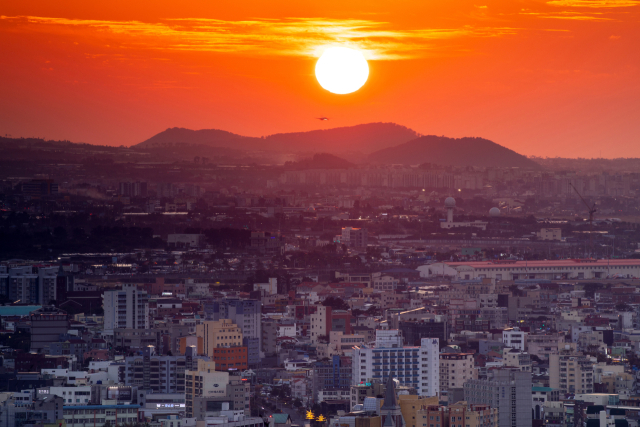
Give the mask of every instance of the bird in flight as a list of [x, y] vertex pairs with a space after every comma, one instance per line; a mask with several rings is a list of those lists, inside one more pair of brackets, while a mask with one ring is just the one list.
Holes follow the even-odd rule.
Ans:
[[323, 121], [327, 121], [330, 119], [326, 117], [321, 117], [316, 119]]

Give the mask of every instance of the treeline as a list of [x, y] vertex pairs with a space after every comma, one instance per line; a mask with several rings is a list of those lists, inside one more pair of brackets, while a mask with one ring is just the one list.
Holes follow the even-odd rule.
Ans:
[[7, 227], [0, 230], [0, 259], [19, 258], [40, 259], [45, 260], [56, 258], [60, 253], [108, 252], [115, 251], [120, 252], [131, 251], [138, 248], [160, 248], [165, 246], [165, 242], [158, 238], [153, 238], [153, 229], [140, 227], [96, 226], [88, 234], [84, 228], [76, 227], [69, 229], [62, 226], [58, 226], [52, 229], [48, 228], [37, 230], [31, 230], [21, 227]]
[[189, 228], [184, 231], [185, 234], [204, 234], [206, 237], [207, 244], [213, 245], [214, 247], [221, 248], [243, 249], [250, 245], [251, 230], [247, 229], [222, 228], [218, 229], [209, 229]]

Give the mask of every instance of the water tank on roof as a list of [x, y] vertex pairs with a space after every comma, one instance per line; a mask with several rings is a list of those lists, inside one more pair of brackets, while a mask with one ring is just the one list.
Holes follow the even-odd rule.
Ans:
[[452, 208], [456, 206], [456, 202], [454, 198], [452, 197], [447, 197], [445, 200], [445, 207], [448, 208]]

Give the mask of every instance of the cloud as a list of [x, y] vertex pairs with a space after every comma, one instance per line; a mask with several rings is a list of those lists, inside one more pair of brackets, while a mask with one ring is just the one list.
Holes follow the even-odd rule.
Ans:
[[602, 15], [602, 13], [594, 13], [586, 14], [579, 12], [574, 12], [564, 11], [562, 12], [552, 12], [548, 13], [534, 12], [521, 12], [520, 15], [526, 15], [535, 16], [540, 18], [555, 19], [573, 20], [592, 21], [610, 21], [614, 19], [608, 18], [598, 15]]
[[258, 19], [239, 21], [227, 21], [215, 19], [171, 19], [158, 22], [89, 20], [25, 16], [8, 17], [0, 15], [0, 27], [12, 26], [14, 30], [23, 29], [53, 32], [59, 31], [73, 33], [80, 31], [90, 32], [99, 37], [118, 36], [121, 47], [190, 51], [215, 52], [242, 54], [279, 55], [318, 57], [326, 47], [337, 44], [362, 50], [368, 59], [392, 60], [424, 56], [426, 52], [446, 47], [438, 42], [463, 38], [495, 37], [515, 34], [518, 29], [505, 27], [485, 27], [465, 26], [458, 28], [434, 28], [407, 30], [394, 30], [390, 23], [370, 20], [345, 20], [314, 18]]
[[595, 8], [610, 8], [631, 7], [640, 5], [640, 0], [552, 0], [547, 2], [547, 4], [555, 6], [570, 7]]

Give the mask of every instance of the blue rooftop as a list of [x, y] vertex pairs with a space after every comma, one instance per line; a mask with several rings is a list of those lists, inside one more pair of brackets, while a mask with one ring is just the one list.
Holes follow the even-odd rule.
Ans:
[[24, 306], [0, 306], [0, 316], [4, 317], [5, 316], [27, 316], [32, 312], [41, 308], [43, 306], [32, 305]]

